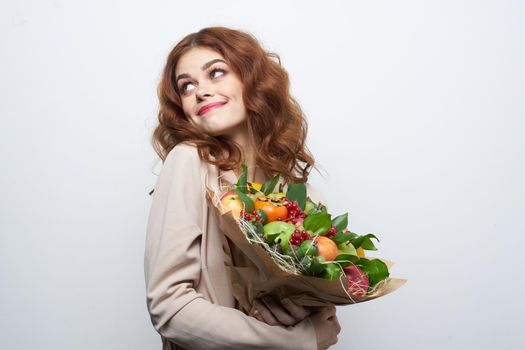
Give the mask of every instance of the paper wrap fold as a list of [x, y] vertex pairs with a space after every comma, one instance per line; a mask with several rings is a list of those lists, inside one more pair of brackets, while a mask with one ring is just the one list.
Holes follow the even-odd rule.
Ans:
[[[360, 297], [349, 294], [346, 290], [347, 285], [346, 276], [342, 275], [340, 280], [330, 280], [317, 277], [302, 275], [296, 275], [285, 271], [276, 263], [265, 249], [259, 245], [250, 243], [230, 211], [223, 213], [219, 203], [214, 204], [215, 193], [207, 186], [206, 195], [210, 208], [217, 219], [219, 226], [225, 235], [230, 247], [232, 262], [232, 266], [225, 266], [231, 277], [234, 297], [238, 301], [240, 310], [251, 315], [253, 311], [253, 301], [265, 295], [271, 295], [279, 300], [286, 296], [296, 304], [309, 307], [322, 307], [328, 304], [339, 305], [344, 305], [363, 302], [377, 298], [393, 292], [405, 283], [406, 279], [389, 278], [379, 283], [371, 294]], [[394, 262], [383, 259], [379, 259], [387, 264], [389, 271]]]

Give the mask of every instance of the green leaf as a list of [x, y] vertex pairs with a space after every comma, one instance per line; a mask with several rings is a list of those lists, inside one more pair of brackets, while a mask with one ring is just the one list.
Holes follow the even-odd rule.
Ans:
[[302, 274], [309, 275], [309, 273], [308, 271], [312, 262], [313, 257], [307, 255], [299, 259], [299, 266], [300, 264]]
[[349, 254], [340, 254], [335, 258], [334, 263], [338, 263], [339, 264], [343, 267], [355, 264], [359, 261], [360, 258], [358, 256]]
[[349, 242], [343, 242], [345, 243], [338, 244], [337, 247], [340, 254], [348, 254], [357, 256], [357, 252], [355, 247]]
[[377, 250], [377, 249], [371, 240], [371, 238], [372, 238], [376, 239], [379, 243], [379, 240], [375, 235], [371, 234], [367, 234], [362, 236], [356, 235], [356, 238], [352, 239], [351, 242], [354, 246], [356, 248], [362, 247], [365, 250]]
[[267, 224], [268, 222], [267, 214], [263, 210], [259, 209], [258, 211], [257, 209], [257, 213], [263, 218], [263, 225]]
[[341, 268], [338, 263], [332, 263], [328, 264], [325, 264], [325, 270], [320, 277], [331, 280], [335, 280], [339, 279], [342, 273]]
[[243, 170], [236, 184], [237, 189], [241, 192], [244, 193], [248, 193], [247, 186], [247, 167], [245, 163], [242, 163], [241, 166]]
[[350, 234], [345, 233], [341, 232], [337, 232], [332, 238], [333, 241], [338, 245], [348, 241], [352, 238], [352, 235]]
[[307, 266], [306, 270], [306, 274], [313, 276], [317, 276], [323, 272], [325, 271], [326, 267], [327, 264], [322, 264], [325, 260], [324, 256], [316, 256], [318, 257], [314, 257], [310, 260], [310, 264]]
[[274, 192], [275, 187], [278, 182], [280, 175], [281, 174], [277, 174], [271, 179], [264, 183], [260, 191], [264, 193], [264, 195], [267, 195], [273, 192]]
[[304, 229], [313, 233], [313, 235], [324, 235], [329, 232], [332, 223], [331, 221], [330, 214], [324, 213], [316, 213], [314, 214], [310, 214], [304, 219], [303, 224]]
[[332, 221], [332, 225], [334, 226], [340, 231], [344, 230], [348, 225], [348, 213], [346, 213], [335, 217]]
[[300, 208], [300, 209], [304, 211], [307, 197], [306, 194], [306, 187], [304, 183], [299, 183], [297, 184], [289, 184], [288, 187], [287, 191], [286, 196], [290, 201], [295, 200], [297, 201]]
[[257, 194], [259, 191], [252, 186], [249, 187], [249, 192], [252, 194]]
[[374, 259], [370, 260], [365, 258], [361, 258], [356, 264], [367, 276], [369, 280], [369, 286], [372, 287], [381, 281], [389, 277], [389, 273], [387, 265], [379, 259]]
[[244, 206], [244, 211], [247, 212], [253, 212], [254, 208], [254, 203], [252, 199], [246, 194], [245, 193], [247, 192], [243, 192], [242, 189], [237, 188], [235, 191], [239, 196], [245, 207]]
[[306, 240], [301, 243], [301, 244], [298, 249], [297, 253], [297, 257], [299, 260], [308, 255], [309, 256], [314, 256], [314, 257], [318, 255], [318, 248], [316, 244], [311, 244], [314, 242], [311, 240]]

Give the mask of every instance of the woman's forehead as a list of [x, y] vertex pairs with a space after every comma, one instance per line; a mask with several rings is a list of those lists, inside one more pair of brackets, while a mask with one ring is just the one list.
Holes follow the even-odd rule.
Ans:
[[224, 57], [221, 54], [214, 50], [206, 47], [194, 47], [189, 50], [182, 55], [179, 59], [176, 66], [176, 74], [180, 74], [190, 70], [200, 70], [204, 65], [212, 60], [219, 60], [226, 61]]

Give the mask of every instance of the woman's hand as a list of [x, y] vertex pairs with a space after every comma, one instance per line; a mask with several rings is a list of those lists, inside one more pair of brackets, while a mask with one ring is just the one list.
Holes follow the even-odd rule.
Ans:
[[280, 301], [280, 302], [269, 296], [267, 296], [254, 300], [254, 311], [253, 313], [255, 318], [270, 325], [275, 325], [292, 326], [301, 321], [312, 313], [310, 309], [297, 305], [287, 298]]
[[338, 335], [341, 331], [341, 327], [337, 318], [336, 313], [336, 307], [333, 305], [322, 308], [318, 311], [311, 314], [310, 318], [315, 329], [316, 334], [317, 346], [318, 350], [325, 350], [338, 342]]

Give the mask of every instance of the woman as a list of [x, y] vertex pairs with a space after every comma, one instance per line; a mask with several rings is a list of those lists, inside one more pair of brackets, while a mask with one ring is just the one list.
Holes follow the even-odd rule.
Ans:
[[[314, 160], [305, 150], [306, 124], [299, 106], [289, 95], [289, 82], [285, 70], [272, 59], [279, 56], [264, 51], [250, 34], [222, 27], [210, 27], [186, 36], [169, 54], [158, 91], [160, 100], [159, 123], [153, 134], [153, 146], [164, 163], [155, 188], [148, 223], [144, 261], [148, 309], [154, 326], [161, 336], [164, 349], [325, 349], [336, 343], [340, 329], [333, 304], [319, 309], [308, 309], [294, 304], [272, 300], [256, 300], [251, 313], [247, 315], [237, 309], [226, 265], [231, 263], [228, 244], [208, 206], [205, 196], [205, 186], [213, 187], [220, 181], [236, 182], [241, 172], [241, 162], [248, 164], [248, 181], [264, 183], [278, 171], [287, 183], [306, 182]], [[311, 186], [306, 184], [312, 199], [324, 201], [324, 197]]]

